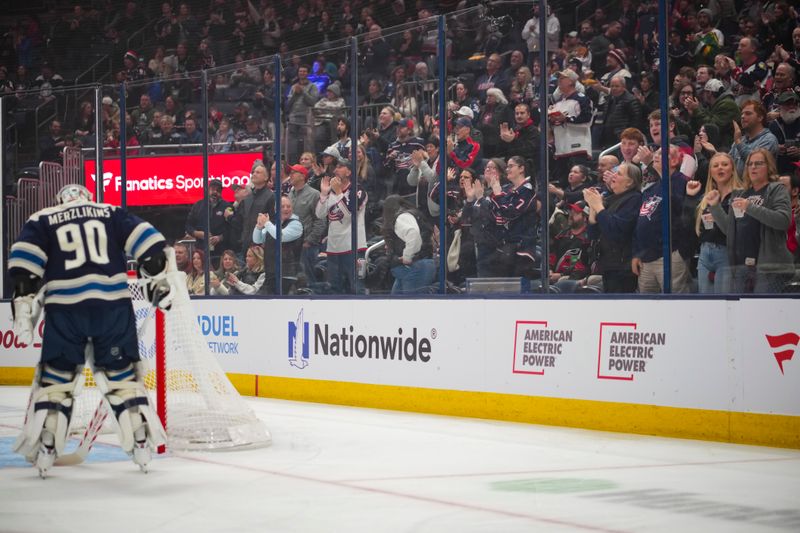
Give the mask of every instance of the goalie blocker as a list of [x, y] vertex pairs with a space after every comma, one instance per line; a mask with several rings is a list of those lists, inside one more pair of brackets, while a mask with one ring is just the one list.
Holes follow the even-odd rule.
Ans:
[[136, 371], [139, 358], [135, 318], [127, 284], [126, 254], [140, 262], [140, 274], [146, 278], [151, 301], [163, 308], [169, 306], [169, 285], [164, 274], [166, 263], [163, 236], [148, 223], [116, 206], [92, 202], [90, 192], [81, 185], [67, 185], [58, 194], [59, 205], [41, 210], [29, 218], [9, 254], [9, 273], [14, 281], [14, 300], [15, 328], [20, 335], [31, 335], [35, 322], [35, 293], [44, 279], [44, 307], [48, 315], [44, 331], [40, 364], [36, 376], [23, 432], [14, 448], [35, 463], [43, 477], [62, 452], [74, 398], [80, 390], [80, 380], [87, 350], [94, 355], [92, 365], [103, 393], [118, 421], [121, 445], [144, 471], [150, 459], [149, 452], [164, 442], [164, 431], [151, 409], [144, 386]]

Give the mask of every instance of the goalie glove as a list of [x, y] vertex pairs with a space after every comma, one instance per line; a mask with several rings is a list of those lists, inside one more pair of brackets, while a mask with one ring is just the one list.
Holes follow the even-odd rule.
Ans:
[[144, 289], [147, 300], [155, 307], [167, 311], [171, 308], [173, 297], [171, 286], [167, 278], [166, 274], [162, 273], [152, 277], [148, 275], [144, 269], [140, 269], [139, 273], [144, 282]]
[[138, 277], [144, 281], [145, 296], [151, 303], [154, 307], [164, 310], [169, 310], [174, 296], [171, 293], [171, 286], [167, 278], [167, 258], [163, 251], [160, 251], [154, 255], [142, 259], [137, 270]]
[[35, 326], [38, 321], [41, 310], [41, 302], [36, 294], [29, 294], [24, 296], [18, 296], [14, 298], [12, 307], [14, 320], [13, 324], [13, 328], [20, 342], [28, 345], [32, 344]]

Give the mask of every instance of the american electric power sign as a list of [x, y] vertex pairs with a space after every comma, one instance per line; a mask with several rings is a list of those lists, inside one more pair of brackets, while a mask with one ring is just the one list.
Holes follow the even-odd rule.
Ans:
[[[192, 204], [203, 197], [203, 159], [201, 155], [186, 155], [182, 156], [136, 157], [126, 159], [126, 205], [131, 206], [148, 206]], [[234, 200], [230, 186], [234, 184], [244, 185], [249, 183], [250, 171], [253, 163], [260, 155], [252, 153], [231, 153], [209, 155], [209, 180], [218, 179], [223, 183], [223, 199]], [[122, 187], [120, 158], [103, 160], [103, 178], [104, 202], [120, 206]], [[87, 159], [84, 163], [84, 177], [87, 188], [94, 191], [96, 181], [95, 162]]]
[[[597, 379], [632, 381], [637, 374], [645, 374], [651, 362], [658, 358], [659, 353], [667, 349], [667, 334], [662, 331], [641, 331], [636, 323], [632, 322], [619, 323], [603, 322], [599, 326], [599, 339], [597, 347]], [[547, 321], [517, 321], [515, 329], [513, 364], [513, 373], [520, 374], [545, 375], [547, 369], [555, 369], [565, 357], [574, 356], [577, 346], [573, 345], [574, 329], [554, 327]]]

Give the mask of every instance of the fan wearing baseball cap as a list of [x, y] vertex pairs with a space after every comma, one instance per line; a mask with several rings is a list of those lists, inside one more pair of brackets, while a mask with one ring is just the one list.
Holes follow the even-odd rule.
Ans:
[[780, 175], [790, 175], [798, 168], [794, 165], [800, 162], [800, 95], [793, 90], [788, 90], [780, 94], [776, 99], [778, 107], [778, 117], [768, 123], [769, 129], [775, 136], [782, 147], [779, 151], [777, 159], [778, 170]]
[[605, 73], [599, 78], [599, 83], [594, 86], [596, 90], [600, 93], [600, 97], [598, 101], [598, 109], [603, 110], [596, 120], [596, 124], [601, 124], [604, 119], [605, 111], [611, 90], [611, 80], [616, 77], [620, 77], [624, 79], [626, 88], [632, 89], [632, 74], [627, 68], [627, 56], [621, 48], [613, 48], [608, 51], [605, 61], [606, 65]]
[[[209, 253], [213, 262], [218, 260], [224, 248], [222, 244], [228, 231], [228, 222], [224, 215], [225, 211], [232, 204], [222, 199], [223, 183], [217, 179], [211, 179], [208, 184], [208, 199], [203, 198], [194, 203], [187, 217], [185, 228], [186, 234], [196, 239], [196, 249]], [[210, 213], [210, 236], [207, 240], [205, 229], [205, 218], [207, 209]]]
[[447, 148], [449, 156], [455, 165], [462, 169], [476, 166], [481, 161], [481, 145], [471, 138], [472, 121], [467, 116], [463, 116], [456, 119], [455, 130], [455, 139], [448, 137], [447, 144]]
[[[315, 211], [317, 218], [328, 220], [327, 243], [326, 276], [332, 292], [336, 294], [348, 294], [364, 292], [362, 279], [354, 279], [352, 270], [353, 252], [351, 241], [352, 223], [355, 216], [357, 227], [357, 252], [362, 255], [366, 248], [366, 233], [365, 218], [368, 196], [359, 183], [351, 182], [351, 160], [340, 158], [337, 162], [333, 177], [324, 176], [320, 183], [320, 196]], [[352, 205], [351, 186], [356, 186], [356, 204]]]
[[[473, 122], [473, 124], [477, 124], [482, 110], [478, 100], [470, 94], [468, 86], [464, 81], [458, 81], [455, 86], [455, 97], [453, 101], [449, 102], [449, 109], [457, 116], [468, 116]], [[471, 111], [471, 114], [467, 113], [467, 110]]]
[[589, 275], [592, 259], [591, 246], [592, 242], [587, 233], [588, 227], [588, 210], [582, 200], [580, 203], [567, 204], [568, 220], [568, 226], [552, 238], [549, 260], [550, 266], [550, 282], [555, 282], [562, 278], [577, 280], [583, 279]]
[[684, 104], [691, 115], [691, 125], [696, 132], [702, 125], [710, 123], [716, 124], [720, 131], [720, 146], [717, 147], [718, 151], [728, 151], [733, 141], [733, 121], [739, 119], [739, 108], [731, 92], [725, 89], [723, 82], [718, 79], [714, 78], [708, 81], [704, 87], [702, 98], [704, 105], [696, 98], [687, 98]]

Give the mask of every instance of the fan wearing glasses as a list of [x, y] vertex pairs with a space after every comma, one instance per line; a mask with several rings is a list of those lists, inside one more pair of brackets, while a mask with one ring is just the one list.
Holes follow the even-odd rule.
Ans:
[[790, 196], [785, 186], [778, 181], [776, 165], [773, 155], [767, 149], [757, 148], [749, 154], [743, 175], [744, 189], [732, 192], [731, 209], [726, 213], [720, 204], [720, 193], [717, 189], [707, 192], [705, 197], [715, 221], [726, 236], [726, 245], [730, 263], [733, 267], [732, 276], [733, 285], [731, 292], [740, 293], [773, 293], [782, 292], [784, 285], [794, 274], [793, 256], [787, 247], [787, 231], [792, 217]]

